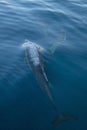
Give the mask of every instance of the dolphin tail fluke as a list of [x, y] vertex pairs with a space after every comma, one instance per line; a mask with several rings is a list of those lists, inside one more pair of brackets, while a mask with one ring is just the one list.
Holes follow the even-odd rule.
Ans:
[[67, 114], [68, 113], [63, 113], [59, 114], [55, 117], [51, 123], [52, 127], [55, 127], [59, 124], [66, 121], [73, 120], [77, 120], [77, 118], [75, 116]]

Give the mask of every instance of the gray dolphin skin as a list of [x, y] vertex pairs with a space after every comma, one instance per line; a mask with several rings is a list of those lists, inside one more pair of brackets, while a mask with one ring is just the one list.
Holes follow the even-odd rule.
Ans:
[[54, 119], [51, 123], [52, 123], [52, 126], [56, 126], [57, 124], [67, 120], [74, 120], [75, 118], [74, 116], [64, 113], [59, 113], [58, 109], [55, 103], [54, 104], [54, 100], [50, 91], [50, 87], [48, 79], [46, 75], [44, 67], [43, 60], [40, 53], [38, 49], [33, 42], [28, 41], [26, 46], [25, 49], [26, 58], [27, 62], [31, 68], [35, 76], [37, 81], [38, 81], [39, 85], [40, 86], [42, 90], [44, 90], [48, 97], [50, 102], [51, 102], [52, 105], [56, 113], [56, 117]]

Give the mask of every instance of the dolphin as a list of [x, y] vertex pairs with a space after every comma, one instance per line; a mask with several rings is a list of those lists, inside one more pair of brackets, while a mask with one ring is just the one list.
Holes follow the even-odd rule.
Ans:
[[59, 112], [57, 107], [54, 101], [54, 99], [51, 93], [50, 89], [50, 85], [45, 71], [44, 66], [44, 65], [41, 53], [40, 53], [39, 49], [42, 49], [37, 46], [36, 45], [35, 43], [28, 41], [25, 43], [25, 53], [27, 62], [32, 70], [35, 76], [37, 81], [38, 81], [39, 85], [40, 86], [42, 90], [44, 90], [48, 97], [50, 102], [51, 102], [52, 105], [56, 113], [56, 116], [52, 122], [51, 121], [52, 126], [56, 126], [57, 124], [67, 120], [72, 120], [77, 119], [72, 115], [70, 115], [66, 113], [61, 113]]

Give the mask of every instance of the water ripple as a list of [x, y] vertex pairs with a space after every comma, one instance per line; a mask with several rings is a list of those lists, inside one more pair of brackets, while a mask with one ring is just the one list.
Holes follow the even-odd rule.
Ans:
[[[73, 123], [72, 129], [80, 130], [81, 127], [83, 130], [86, 125], [86, 120], [85, 115], [87, 115], [86, 109], [87, 109], [86, 101], [87, 93], [87, 83], [86, 79], [87, 75], [87, 43], [86, 45], [87, 37], [87, 2], [84, 0], [67, 0], [63, 1], [51, 0], [36, 0], [38, 1], [32, 0], [1, 0], [0, 3], [0, 106], [5, 109], [3, 113], [7, 113], [4, 105], [13, 104], [14, 102], [18, 106], [19, 103], [19, 110], [24, 107], [28, 107], [27, 113], [28, 117], [26, 120], [27, 123], [30, 120], [29, 115], [33, 113], [34, 115], [37, 114], [33, 111], [32, 113], [32, 107], [28, 106], [30, 100], [31, 100], [31, 104], [37, 100], [38, 101], [39, 96], [38, 88], [34, 78], [33, 79], [32, 74], [26, 64], [25, 58], [24, 51], [21, 47], [25, 40], [26, 39], [33, 41], [42, 46], [46, 49], [53, 45], [58, 45], [58, 47], [53, 55], [45, 55], [47, 63], [45, 63], [47, 69], [47, 75], [49, 79], [52, 83], [54, 87], [53, 88], [55, 95], [58, 99], [58, 106], [63, 110], [70, 111], [70, 113], [75, 113], [79, 115], [80, 119], [84, 116], [83, 121], [84, 121], [82, 124], [82, 120], [80, 120], [75, 125]], [[47, 123], [45, 119], [49, 120], [50, 115], [48, 113], [49, 117], [45, 117], [46, 112], [43, 116], [43, 121], [41, 122], [38, 118], [37, 121], [33, 121], [37, 127], [35, 127], [31, 124], [32, 129], [42, 129], [42, 130], [46, 129]], [[39, 105], [43, 105], [44, 103], [33, 106], [38, 115], [42, 115], [44, 111], [48, 112], [47, 107], [45, 110], [45, 106], [50, 108], [47, 101], [47, 106], [44, 105], [44, 109]], [[9, 124], [12, 118], [12, 123], [14, 122], [15, 118], [13, 114], [8, 112], [10, 116], [8, 120]], [[4, 129], [9, 129], [10, 125], [9, 126], [4, 122], [5, 125], [2, 125]], [[65, 41], [64, 39], [60, 40], [63, 34], [64, 31], [66, 37]], [[68, 126], [71, 124], [67, 123], [67, 130], [71, 130], [71, 125], [68, 129]], [[42, 103], [43, 97], [41, 93], [41, 100], [38, 102]], [[21, 127], [23, 123], [19, 124], [18, 128], [22, 128]], [[0, 120], [6, 117], [0, 116]], [[61, 126], [61, 130], [66, 128], [63, 126]], [[38, 111], [40, 107], [43, 112]], [[16, 109], [13, 113], [17, 114]], [[11, 126], [12, 130], [16, 127]], [[33, 97], [35, 93], [37, 98]], [[30, 126], [25, 123], [28, 127]], [[2, 129], [1, 126], [0, 124], [0, 129]], [[80, 128], [77, 126], [81, 126]], [[42, 124], [40, 123], [45, 122]], [[18, 119], [16, 122], [17, 123]]]

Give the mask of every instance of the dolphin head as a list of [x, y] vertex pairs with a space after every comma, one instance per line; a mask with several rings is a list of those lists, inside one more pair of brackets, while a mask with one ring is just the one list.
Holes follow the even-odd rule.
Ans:
[[23, 44], [22, 47], [25, 48], [26, 48], [33, 44], [32, 42], [26, 39]]
[[26, 39], [25, 40], [22, 46], [24, 48], [28, 48], [32, 46], [34, 46], [41, 52], [45, 51], [45, 49], [43, 47], [36, 43], [30, 41]]

